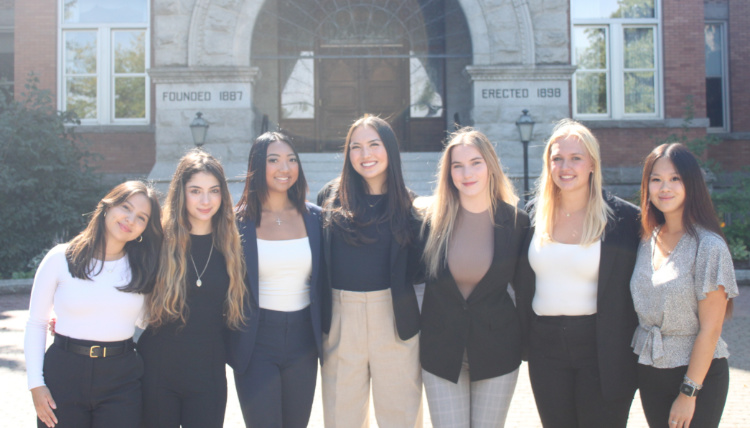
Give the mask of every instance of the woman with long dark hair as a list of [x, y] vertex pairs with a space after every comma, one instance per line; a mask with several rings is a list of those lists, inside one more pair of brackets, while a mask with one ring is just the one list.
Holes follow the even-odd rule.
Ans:
[[729, 377], [727, 344], [721, 337], [722, 323], [731, 313], [732, 299], [738, 295], [731, 255], [724, 239], [698, 162], [685, 146], [676, 143], [659, 145], [645, 159], [641, 188], [641, 203], [643, 236], [630, 286], [639, 322], [632, 341], [633, 350], [638, 356], [638, 384], [644, 412], [650, 427], [718, 427], [727, 396]]
[[163, 223], [165, 238], [159, 260], [159, 268], [153, 292], [147, 300], [149, 326], [139, 339], [137, 347], [145, 362], [145, 373], [143, 379], [143, 424], [147, 427], [194, 427], [207, 428], [223, 426], [227, 394], [225, 368], [225, 328], [237, 329], [245, 323], [243, 302], [246, 294], [244, 283], [245, 271], [233, 207], [222, 166], [216, 158], [201, 150], [191, 150], [180, 160], [170, 185], [164, 208]]
[[600, 150], [597, 139], [589, 129], [574, 120], [564, 119], [556, 125], [543, 153], [543, 168], [530, 212], [534, 229], [526, 252], [531, 270], [528, 282], [517, 295], [518, 308], [527, 332], [529, 377], [543, 427], [625, 427], [636, 388], [636, 362], [629, 345], [637, 320], [628, 286], [634, 265], [639, 238], [638, 207], [603, 191]]
[[325, 287], [323, 330], [326, 334], [323, 341], [322, 391], [326, 426], [346, 428], [368, 426], [370, 385], [379, 426], [396, 428], [422, 426], [422, 388], [418, 346], [419, 310], [413, 281], [419, 266], [421, 255], [415, 242], [421, 223], [414, 214], [411, 195], [404, 184], [397, 138], [387, 122], [374, 116], [363, 116], [350, 127], [344, 146], [344, 164], [340, 177], [328, 184], [318, 195], [318, 202], [323, 208], [324, 225]]
[[277, 132], [267, 132], [258, 137], [251, 148], [244, 191], [236, 209], [247, 271], [246, 284], [248, 288], [245, 311], [248, 316], [248, 323], [240, 329], [230, 332], [228, 363], [233, 367], [237, 392], [246, 427], [269, 427], [302, 428], [307, 426], [313, 402], [317, 375], [318, 357], [321, 353], [321, 303], [319, 274], [322, 260], [320, 208], [305, 201], [307, 185], [298, 155], [289, 137]]
[[426, 212], [423, 233], [426, 237], [425, 258], [427, 279], [421, 317], [420, 352], [424, 382], [432, 423], [435, 428], [503, 427], [517, 380], [522, 352], [522, 333], [517, 311], [507, 289], [509, 283], [517, 287], [517, 266], [529, 228], [528, 215], [515, 207], [518, 200], [511, 182], [504, 173], [493, 146], [484, 134], [469, 127], [452, 134], [440, 160], [435, 194]]
[[[139, 424], [141, 410], [141, 378], [144, 363], [134, 351], [133, 335], [136, 325], [143, 316], [144, 295], [151, 291], [157, 268], [156, 263], [163, 238], [159, 202], [153, 189], [140, 181], [129, 181], [114, 187], [97, 205], [86, 228], [70, 242], [56, 246], [45, 257], [37, 270], [32, 291], [24, 347], [29, 388], [37, 411], [39, 427], [115, 427], [132, 428]], [[54, 344], [45, 352], [47, 329], [53, 310], [56, 316]]]

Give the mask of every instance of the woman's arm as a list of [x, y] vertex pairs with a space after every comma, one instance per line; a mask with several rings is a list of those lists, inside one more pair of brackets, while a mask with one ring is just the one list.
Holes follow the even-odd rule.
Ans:
[[[712, 362], [717, 343], [720, 337], [727, 307], [727, 294], [721, 284], [717, 290], [707, 293], [706, 298], [698, 302], [699, 330], [692, 351], [686, 375], [689, 379], [701, 386]], [[672, 423], [669, 427], [684, 428], [689, 427], [695, 410], [696, 397], [689, 397], [684, 394], [680, 393], [672, 406], [670, 413], [670, 423], [676, 420], [677, 424]]]
[[52, 427], [58, 422], [53, 411], [56, 407], [55, 403], [48, 389], [44, 384], [43, 371], [44, 354], [46, 346], [46, 333], [53, 309], [54, 297], [58, 281], [58, 273], [63, 269], [67, 270], [67, 265], [64, 254], [64, 247], [58, 246], [47, 254], [40, 265], [35, 276], [31, 297], [24, 341], [24, 349], [27, 371], [28, 384], [38, 416], [48, 427]]

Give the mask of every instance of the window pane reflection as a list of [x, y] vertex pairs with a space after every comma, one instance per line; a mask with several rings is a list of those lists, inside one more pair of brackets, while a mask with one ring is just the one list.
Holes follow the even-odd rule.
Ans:
[[653, 69], [655, 61], [654, 48], [653, 28], [624, 28], [624, 68], [629, 69], [640, 68]]
[[66, 80], [66, 104], [65, 109], [74, 111], [78, 115], [80, 119], [96, 119], [97, 115], [96, 109], [97, 83], [96, 77], [68, 77]]
[[92, 31], [70, 31], [64, 33], [65, 45], [65, 74], [95, 74], [97, 70], [96, 54], [97, 50], [97, 39], [96, 32]]
[[606, 73], [584, 73], [578, 72], [575, 77], [576, 79], [576, 88], [577, 114], [607, 114], [607, 84]]
[[654, 72], [626, 72], [624, 76], [625, 104], [625, 113], [655, 113], [655, 97]]
[[141, 119], [145, 118], [145, 91], [146, 87], [145, 82], [145, 77], [117, 77], [115, 80], [115, 118], [120, 119]]
[[145, 31], [113, 31], [114, 47], [115, 73], [145, 73]]
[[655, 18], [655, 0], [571, 0], [571, 16], [573, 19], [600, 18]]
[[575, 27], [574, 30], [576, 65], [581, 69], [607, 69], [606, 29], [601, 27]]
[[147, 23], [148, 17], [148, 0], [64, 0], [63, 11], [63, 20], [65, 24], [86, 23]]
[[300, 58], [292, 61], [281, 61], [282, 75], [286, 77], [281, 96], [281, 110], [282, 118], [287, 119], [311, 119], [315, 117], [314, 65], [313, 53], [308, 51], [303, 51]]

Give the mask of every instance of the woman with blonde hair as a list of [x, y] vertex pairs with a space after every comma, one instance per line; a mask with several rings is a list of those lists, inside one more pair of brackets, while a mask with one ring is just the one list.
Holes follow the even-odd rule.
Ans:
[[426, 241], [424, 256], [427, 278], [421, 316], [420, 356], [432, 423], [436, 427], [500, 427], [504, 425], [517, 379], [522, 349], [521, 327], [516, 309], [507, 289], [508, 284], [519, 285], [516, 266], [529, 230], [529, 219], [525, 212], [515, 208], [518, 200], [513, 187], [503, 170], [493, 146], [483, 133], [465, 127], [452, 135], [439, 162], [437, 185], [434, 197], [427, 209], [423, 231]]
[[[68, 243], [57, 245], [43, 259], [35, 275], [24, 342], [28, 383], [37, 413], [37, 426], [66, 428], [109, 427], [133, 428], [139, 424], [141, 411], [141, 377], [143, 373], [143, 361], [134, 350], [133, 334], [143, 315], [144, 296], [151, 291], [157, 268], [157, 260], [163, 237], [158, 199], [153, 188], [140, 181], [128, 181], [117, 186], [101, 199], [91, 216], [87, 227]], [[53, 312], [56, 316], [54, 343], [45, 352], [47, 327]]]
[[225, 328], [236, 329], [244, 324], [245, 270], [239, 234], [235, 222], [235, 215], [222, 166], [216, 158], [201, 150], [192, 150], [181, 159], [171, 182], [164, 208], [163, 221], [165, 236], [156, 283], [148, 301], [149, 326], [139, 340], [137, 349], [143, 356], [146, 368], [143, 380], [143, 422], [145, 427], [222, 427], [227, 396], [225, 368]]
[[629, 345], [637, 321], [629, 289], [639, 238], [638, 209], [633, 205], [602, 191], [601, 160], [598, 141], [588, 128], [573, 120], [565, 119], [557, 124], [544, 150], [542, 171], [530, 213], [534, 228], [527, 251], [529, 281], [517, 296], [518, 307], [527, 333], [529, 374], [540, 417], [545, 427], [625, 427], [636, 386], [636, 362]]

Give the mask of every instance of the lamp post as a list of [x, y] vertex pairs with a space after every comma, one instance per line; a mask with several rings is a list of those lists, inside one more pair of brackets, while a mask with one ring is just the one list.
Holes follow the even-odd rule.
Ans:
[[527, 203], [529, 195], [529, 183], [528, 160], [528, 145], [532, 137], [535, 123], [528, 113], [528, 109], [523, 109], [522, 114], [516, 122], [516, 125], [519, 131], [521, 141], [523, 145], [524, 171], [524, 202]]
[[195, 117], [191, 123], [190, 127], [194, 143], [198, 148], [202, 147], [205, 142], [206, 135], [209, 125], [207, 121], [202, 118], [202, 112], [197, 112]]

